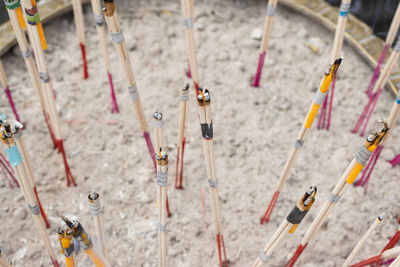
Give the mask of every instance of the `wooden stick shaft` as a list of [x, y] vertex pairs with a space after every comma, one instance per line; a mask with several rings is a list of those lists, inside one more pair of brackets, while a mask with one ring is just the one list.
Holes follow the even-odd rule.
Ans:
[[392, 264], [388, 267], [399, 267], [400, 265], [400, 256], [399, 256], [395, 259], [396, 260], [392, 262]]
[[389, 129], [388, 133], [386, 135], [382, 141], [381, 145], [384, 146], [387, 142], [390, 137], [390, 136], [392, 129], [395, 125], [396, 118], [397, 118], [400, 112], [400, 91], [394, 103], [388, 118], [387, 121], [387, 122]]
[[343, 264], [342, 267], [346, 267], [349, 266], [352, 261], [357, 253], [359, 252], [361, 248], [365, 243], [365, 241], [369, 238], [381, 221], [382, 220], [378, 217], [369, 228], [362, 237], [354, 248]]
[[193, 3], [189, 0], [181, 0], [182, 9], [185, 22], [185, 30], [188, 54], [190, 67], [193, 81], [197, 84], [199, 84], [199, 79], [198, 70], [197, 59], [195, 49], [194, 37], [193, 32], [193, 19], [192, 15]]
[[4, 254], [0, 251], [0, 267], [12, 267], [11, 263], [10, 262]]
[[[120, 43], [114, 43], [114, 46], [117, 51], [119, 57], [124, 70], [126, 80], [130, 88], [136, 87], [136, 83], [134, 79], [134, 76], [131, 63], [130, 62], [127, 48], [124, 40]], [[140, 99], [137, 92], [134, 99], [133, 98], [133, 103], [134, 109], [142, 131], [144, 132], [148, 132], [148, 128]], [[115, 11], [113, 15], [109, 17], [105, 16], [105, 20], [108, 26], [111, 33], [115, 34], [121, 31], [120, 24], [117, 12]]]
[[387, 250], [382, 253], [382, 257], [385, 261], [386, 260], [396, 257], [400, 256], [400, 246], [396, 246], [398, 247], [395, 247], [391, 249]]
[[391, 47], [394, 41], [395, 37], [400, 25], [400, 3], [397, 7], [396, 11], [391, 24], [385, 41], [385, 45], [386, 45], [389, 47]]
[[8, 86], [8, 85], [6, 76], [3, 64], [2, 63], [0, 59], [0, 81], [4, 89], [5, 88]]
[[[166, 226], [166, 221], [167, 213], [166, 209], [167, 197], [167, 184], [166, 186], [162, 186], [158, 184], [157, 187], [157, 198], [158, 208], [159, 222], [162, 226]], [[167, 238], [166, 231], [162, 231], [160, 225], [158, 228], [159, 251], [158, 266], [160, 267], [164, 267], [168, 264], [166, 262], [167, 250]], [[166, 165], [157, 165], [158, 172], [167, 172], [168, 170], [168, 166]]]
[[372, 92], [373, 94], [377, 93], [379, 89], [384, 87], [399, 57], [400, 53], [400, 51], [393, 50], [389, 58], [377, 81]]
[[[302, 246], [306, 244], [314, 237], [324, 221], [329, 213], [334, 204], [327, 200], [324, 205], [320, 210], [317, 216], [312, 223], [308, 229], [301, 242]], [[356, 164], [356, 160], [354, 158], [336, 185], [337, 186], [333, 189], [332, 194], [341, 196], [344, 189], [347, 184], [346, 180]]]
[[264, 24], [264, 28], [263, 35], [260, 47], [260, 54], [266, 52], [268, 47], [271, 34], [272, 30], [273, 21], [275, 10], [276, 9], [278, 0], [270, 0], [269, 2], [268, 0], [267, 12]]
[[72, 4], [73, 8], [74, 19], [76, 30], [77, 35], [79, 43], [85, 44], [86, 43], [84, 25], [84, 20], [83, 16], [82, 5], [81, 0], [72, 0]]
[[342, 7], [349, 7], [351, 3], [351, 0], [342, 0], [337, 23], [333, 44], [333, 48], [331, 53], [330, 64], [333, 64], [334, 62], [340, 55], [343, 43], [345, 30], [347, 21], [347, 17], [348, 17], [346, 13], [341, 11]]
[[[104, 24], [101, 26], [97, 24], [96, 23], [96, 28], [99, 39], [99, 42], [105, 64], [105, 65], [107, 72], [110, 72], [110, 65], [109, 54], [107, 48], [107, 41], [105, 33], [105, 28]], [[101, 5], [99, 0], [91, 0], [91, 5], [95, 16], [103, 16], [101, 9]]]

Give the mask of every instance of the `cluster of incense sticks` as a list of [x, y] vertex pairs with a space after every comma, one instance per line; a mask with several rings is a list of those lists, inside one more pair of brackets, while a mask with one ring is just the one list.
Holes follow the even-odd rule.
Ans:
[[356, 255], [360, 250], [363, 245], [364, 245], [366, 241], [372, 234], [378, 226], [383, 219], [383, 216], [378, 216], [377, 218], [365, 233], [362, 237], [349, 255], [346, 259], [342, 266], [343, 267], [348, 267]]
[[[349, 11], [351, 3], [351, 0], [342, 0], [339, 10], [339, 13], [336, 30], [333, 42], [333, 47], [331, 52], [330, 63], [331, 65], [339, 57], [341, 52], [344, 39], [345, 30]], [[329, 130], [331, 121], [332, 108], [336, 78], [335, 74], [331, 87], [331, 90], [330, 90], [322, 105], [321, 110], [320, 116], [318, 120], [318, 124], [317, 129], [324, 129]]]
[[281, 224], [278, 229], [269, 241], [261, 252], [259, 256], [254, 263], [252, 267], [260, 267], [263, 263], [267, 263], [269, 258], [272, 257], [278, 246], [283, 240], [287, 234], [293, 234], [296, 230], [298, 226], [302, 221], [315, 201], [315, 196], [317, 192], [317, 188], [314, 186], [310, 186], [310, 187], [298, 202], [286, 218]]
[[157, 166], [157, 208], [159, 221], [158, 226], [158, 240], [159, 244], [158, 263], [158, 267], [163, 267], [167, 266], [167, 262], [166, 258], [167, 254], [167, 236], [166, 232], [167, 202], [167, 196], [168, 174], [168, 156], [166, 152], [160, 146], [160, 151], [156, 154]]
[[265, 213], [261, 220], [261, 224], [269, 221], [271, 215], [276, 202], [282, 189], [286, 182], [286, 181], [290, 174], [291, 169], [297, 157], [298, 153], [302, 147], [309, 131], [316, 116], [318, 112], [320, 105], [324, 102], [331, 82], [334, 78], [342, 60], [343, 59], [339, 58], [333, 63], [325, 73], [320, 86], [315, 95], [305, 120], [287, 161], [281, 174], [279, 180], [278, 185], [271, 200]]
[[102, 214], [102, 207], [100, 201], [100, 197], [98, 193], [96, 192], [92, 192], [88, 194], [89, 205], [90, 211], [93, 216], [95, 227], [96, 234], [99, 247], [104, 258], [108, 263], [109, 260], [108, 251], [106, 246], [106, 242], [104, 232]]
[[[385, 263], [387, 263], [394, 260], [393, 258], [398, 257], [400, 254], [400, 246], [396, 247], [393, 247], [399, 242], [400, 238], [400, 225], [395, 233], [382, 250], [378, 255], [369, 258], [349, 266], [352, 267], [360, 267], [370, 265]], [[400, 218], [399, 216], [398, 221], [400, 224]]]
[[2, 121], [1, 124], [0, 133], [1, 141], [7, 154], [9, 161], [13, 168], [14, 173], [18, 180], [22, 192], [23, 192], [25, 200], [30, 210], [37, 229], [37, 231], [44, 243], [52, 262], [55, 267], [59, 266], [45, 226], [46, 221], [44, 212], [39, 203], [37, 193], [36, 192], [29, 161], [27, 157], [22, 138], [22, 125], [15, 121], [10, 122], [6, 121]]
[[211, 99], [210, 92], [206, 89], [198, 88], [198, 93], [197, 98], [199, 109], [199, 114], [201, 129], [203, 140], [203, 148], [206, 164], [212, 210], [214, 219], [214, 226], [218, 248], [219, 262], [221, 266], [228, 266], [222, 228], [222, 219], [220, 209], [218, 194], [215, 164], [213, 145], [213, 128], [211, 110]]
[[360, 129], [362, 125], [363, 127], [360, 133], [360, 137], [364, 135], [368, 124], [379, 97], [383, 90], [384, 86], [385, 86], [392, 71], [400, 55], [400, 38], [399, 38], [394, 49], [387, 62], [382, 72], [374, 86], [374, 87], [368, 99], [368, 101], [365, 107], [356, 124], [352, 130], [352, 133], [357, 133]]
[[[43, 29], [41, 24], [37, 6], [35, 0], [23, 0], [23, 5], [25, 8], [26, 16], [28, 23], [28, 31], [34, 51], [37, 69], [41, 84], [41, 94], [43, 103], [46, 108], [44, 110], [48, 112], [48, 117], [49, 123], [54, 134], [54, 139], [55, 145], [60, 153], [62, 154], [67, 180], [67, 187], [72, 183], [75, 187], [76, 184], [68, 163], [61, 133], [61, 129], [58, 115], [55, 104], [53, 92], [50, 85], [50, 77], [48, 72], [46, 60], [45, 59], [43, 50], [47, 49], [47, 44], [44, 35]], [[30, 51], [27, 46], [25, 51]]]
[[107, 71], [108, 79], [110, 87], [111, 97], [111, 113], [118, 113], [119, 109], [116, 98], [111, 72], [109, 55], [107, 47], [107, 42], [105, 32], [104, 20], [104, 16], [101, 9], [101, 5], [100, 0], [91, 0], [91, 4], [93, 11], [94, 18], [96, 25], [97, 34], [99, 38], [99, 43], [103, 57], [106, 71]]
[[8, 85], [6, 75], [3, 64], [2, 63], [0, 59], [0, 82], [8, 99], [10, 105], [16, 120], [19, 121], [20, 121], [20, 119], [16, 109], [15, 104], [12, 97], [11, 92]]
[[72, 0], [72, 3], [76, 32], [79, 44], [81, 50], [83, 65], [83, 76], [85, 80], [89, 77], [87, 60], [86, 53], [86, 42], [84, 25], [84, 21], [82, 8], [82, 4], [81, 0]]
[[257, 87], [259, 87], [260, 80], [261, 78], [266, 54], [268, 47], [271, 34], [272, 30], [273, 19], [275, 14], [276, 9], [278, 0], [269, 0], [268, 3], [264, 25], [263, 37], [262, 38], [259, 51], [259, 58], [256, 73], [253, 80], [252, 85], [252, 86]]
[[190, 75], [193, 81], [195, 90], [197, 96], [197, 92], [199, 85], [199, 76], [198, 71], [197, 60], [195, 48], [193, 29], [193, 0], [181, 0], [181, 3], [184, 20], [185, 31], [186, 37], [187, 49], [189, 61], [189, 65]]
[[[16, 38], [23, 58], [31, 80], [32, 84], [35, 89], [40, 101], [42, 108], [43, 113], [49, 132], [49, 133], [55, 148], [56, 146], [56, 141], [54, 132], [53, 127], [50, 120], [50, 111], [49, 107], [47, 103], [47, 97], [43, 89], [42, 89], [38, 72], [34, 59], [31, 47], [30, 47], [28, 42], [24, 33], [24, 28], [26, 28], [26, 24], [21, 12], [20, 1], [9, 0], [5, 0], [5, 4], [7, 9], [11, 24], [15, 33]], [[43, 34], [42, 30], [39, 30], [39, 33]], [[41, 38], [45, 38], [42, 35]]]
[[400, 112], [400, 91], [395, 100], [393, 106], [389, 115], [387, 119], [387, 123], [389, 130], [388, 134], [386, 135], [384, 139], [375, 151], [369, 160], [364, 171], [361, 176], [359, 180], [357, 181], [356, 186], [362, 186], [364, 187], [364, 191], [366, 192], [371, 174], [379, 158], [382, 151], [390, 136], [390, 133]]
[[103, 13], [105, 18], [106, 23], [111, 34], [111, 38], [118, 55], [124, 71], [125, 76], [128, 86], [129, 93], [132, 99], [133, 107], [144, 137], [146, 141], [150, 156], [152, 158], [154, 165], [155, 170], [156, 168], [156, 163], [154, 155], [154, 151], [152, 143], [150, 137], [147, 124], [145, 118], [136, 83], [134, 77], [132, 66], [129, 57], [128, 52], [121, 27], [119, 18], [113, 0], [104, 0], [105, 6], [103, 9]]
[[61, 215], [60, 216], [65, 223], [67, 227], [58, 227], [57, 231], [61, 248], [61, 252], [64, 254], [67, 267], [72, 267], [76, 266], [74, 253], [76, 253], [80, 247], [82, 248], [96, 267], [108, 267], [109, 265], [102, 256], [95, 251], [93, 247], [93, 243], [89, 236], [82, 226], [79, 222], [75, 220], [72, 221]]
[[293, 266], [312, 238], [316, 236], [317, 233], [333, 207], [340, 199], [347, 184], [352, 184], [362, 170], [366, 163], [388, 132], [388, 128], [385, 122], [380, 130], [368, 136], [366, 140], [357, 152], [346, 170], [330, 194], [328, 199], [322, 207], [314, 220], [308, 229], [296, 251], [287, 264], [288, 267]]
[[[155, 152], [156, 150], [157, 152], [155, 156], [156, 156], [157, 159], [158, 152], [162, 149], [165, 153], [165, 141], [162, 128], [163, 128], [163, 116], [161, 112], [154, 112], [153, 116], [154, 128]], [[168, 190], [166, 190], [166, 210], [168, 217], [172, 217], [169, 209]]]
[[183, 177], [183, 170], [184, 154], [186, 139], [187, 128], [188, 112], [189, 89], [190, 85], [186, 82], [181, 89], [181, 95], [179, 111], [178, 137], [177, 144], [177, 156], [176, 163], [175, 186], [176, 189], [183, 189], [182, 181]]
[[400, 25], [400, 3], [397, 7], [396, 11], [391, 24], [388, 32], [386, 38], [383, 49], [382, 50], [372, 77], [368, 87], [365, 93], [369, 96], [367, 97], [372, 97], [373, 88], [375, 87], [375, 84], [379, 76], [380, 76], [381, 68], [385, 60], [386, 56], [394, 41], [398, 30]]

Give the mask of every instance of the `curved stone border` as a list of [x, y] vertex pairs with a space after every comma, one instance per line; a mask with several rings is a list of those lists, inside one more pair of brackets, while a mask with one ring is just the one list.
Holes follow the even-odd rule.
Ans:
[[[346, 27], [345, 39], [370, 65], [371, 67], [375, 68], [381, 52], [384, 46], [384, 41], [374, 35], [371, 28], [351, 14], [349, 14]], [[334, 31], [336, 29], [336, 25], [338, 14], [338, 8], [332, 6], [323, 0], [279, 0], [279, 3], [287, 7], [305, 15], [306, 16], [317, 21], [330, 30]], [[388, 84], [391, 89], [396, 95], [400, 87], [400, 68], [395, 67], [390, 75]]]
[[[384, 45], [384, 42], [373, 34], [372, 30], [364, 23], [359, 20], [354, 16], [350, 14], [347, 22], [346, 29], [345, 38], [374, 69]], [[279, 4], [283, 5], [315, 20], [327, 28], [333, 31], [336, 29], [336, 24], [338, 13], [338, 8], [332, 6], [323, 0], [280, 0]], [[42, 0], [38, 3], [39, 13], [43, 23], [50, 21], [54, 18], [71, 10], [72, 8], [71, 0]], [[16, 42], [12, 28], [9, 22], [0, 25], [0, 55], [6, 53]], [[394, 68], [389, 79], [389, 86], [396, 95], [400, 86], [400, 68]], [[83, 3], [88, 3], [90, 0], [84, 0]]]

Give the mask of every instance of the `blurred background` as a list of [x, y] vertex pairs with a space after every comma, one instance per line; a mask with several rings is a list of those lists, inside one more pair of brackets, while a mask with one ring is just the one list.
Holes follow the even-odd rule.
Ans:
[[[351, 6], [350, 12], [363, 21], [371, 27], [375, 35], [383, 39], [385, 39], [387, 33], [391, 22], [395, 12], [400, 0], [353, 0]], [[8, 16], [4, 6], [4, 1], [0, 0], [0, 24], [8, 20]], [[329, 3], [335, 6], [339, 6], [341, 1], [339, 0], [325, 0]], [[265, 7], [268, 1], [265, 1]]]

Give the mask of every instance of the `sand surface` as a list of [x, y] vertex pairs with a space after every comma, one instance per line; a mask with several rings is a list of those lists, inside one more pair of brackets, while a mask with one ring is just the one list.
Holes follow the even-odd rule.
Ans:
[[[283, 266], [293, 253], [311, 222], [365, 138], [349, 133], [367, 101], [364, 93], [373, 71], [352, 48], [345, 44], [343, 49], [344, 61], [339, 71], [335, 94], [332, 127], [331, 131], [318, 131], [314, 124], [278, 202], [270, 223], [262, 226], [258, 223], [273, 193], [283, 166], [296, 138], [329, 59], [333, 33], [304, 17], [279, 5], [260, 89], [252, 88], [249, 83], [257, 65], [259, 41], [250, 37], [253, 30], [263, 26], [266, 1], [226, 1], [198, 0], [195, 6], [195, 35], [201, 84], [211, 90], [214, 121], [214, 148], [226, 248], [231, 267], [249, 266], [309, 185], [319, 186], [316, 203], [296, 232], [283, 242], [268, 266]], [[103, 201], [106, 236], [112, 266], [157, 266], [157, 244], [156, 182], [153, 166], [134, 114], [121, 67], [111, 43], [109, 48], [116, 91], [121, 113], [110, 114], [109, 88], [90, 7], [84, 7], [90, 79], [82, 80], [81, 58], [71, 13], [54, 20], [44, 27], [49, 46], [46, 56], [53, 86], [57, 93], [57, 104], [70, 165], [78, 184], [77, 188], [67, 188], [61, 155], [54, 150], [43, 118], [39, 101], [31, 84], [18, 48], [13, 49], [3, 57], [10, 86], [22, 119], [26, 123], [25, 140], [34, 169], [39, 193], [52, 225], [49, 231], [59, 262], [63, 261], [55, 228], [63, 223], [54, 214], [55, 209], [72, 218], [77, 218], [94, 238], [94, 227], [88, 207], [87, 193], [92, 190], [99, 192]], [[175, 169], [179, 92], [186, 65], [186, 46], [179, 1], [139, 1], [119, 0], [117, 5], [146, 117], [152, 133], [152, 113], [157, 110], [164, 112], [164, 131], [170, 157], [169, 199], [173, 215], [168, 221], [168, 266], [218, 266], [218, 261], [199, 123], [193, 88], [190, 96], [188, 140], [185, 155], [184, 191], [178, 191], [173, 188]], [[385, 221], [365, 244], [356, 261], [378, 253], [397, 228], [396, 217], [400, 210], [398, 190], [399, 168], [391, 168], [387, 161], [400, 152], [399, 131], [395, 129], [372, 175], [367, 196], [363, 194], [363, 189], [349, 186], [340, 202], [335, 206], [320, 232], [300, 258], [297, 266], [340, 266], [362, 235], [379, 214], [386, 212]], [[24, 204], [22, 193], [17, 189], [11, 190], [4, 179], [0, 179], [0, 247], [19, 266], [50, 266], [50, 261]], [[372, 119], [387, 118], [394, 98], [387, 89], [382, 95]], [[322, 40], [321, 53], [316, 56], [306, 44], [312, 36]], [[0, 111], [12, 114], [4, 93], [0, 100]], [[78, 258], [79, 266], [92, 266], [87, 256], [81, 252]], [[205, 218], [202, 214], [201, 193], [205, 200]]]

